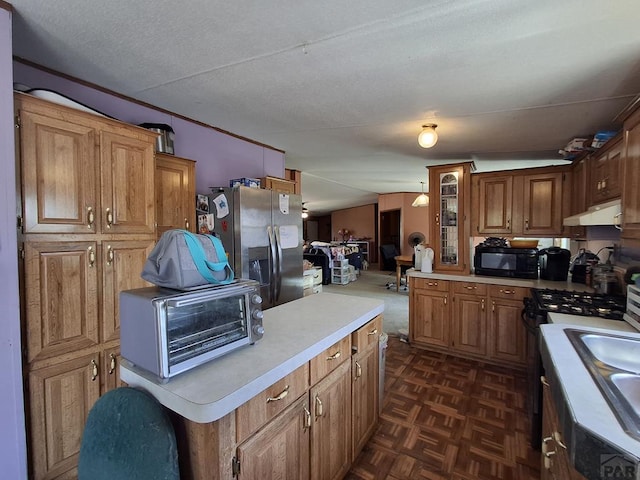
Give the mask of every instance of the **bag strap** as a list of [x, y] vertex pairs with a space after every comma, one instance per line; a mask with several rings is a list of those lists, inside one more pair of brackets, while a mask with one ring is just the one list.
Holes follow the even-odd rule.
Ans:
[[[210, 235], [203, 235], [209, 238], [213, 245], [218, 259], [225, 259], [217, 262], [212, 262], [207, 259], [202, 245], [196, 236], [189, 231], [183, 230], [182, 232], [185, 238], [185, 242], [192, 256], [194, 262], [199, 272], [209, 283], [216, 284], [226, 284], [231, 283], [234, 279], [234, 273], [227, 260], [226, 253], [221, 242], [217, 237]], [[219, 272], [226, 269], [226, 276], [224, 280], [219, 280], [214, 277], [211, 272]]]

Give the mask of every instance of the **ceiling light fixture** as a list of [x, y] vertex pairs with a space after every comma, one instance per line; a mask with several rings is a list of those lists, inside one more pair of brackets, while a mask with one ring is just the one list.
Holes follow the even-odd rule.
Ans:
[[438, 135], [435, 130], [438, 126], [435, 124], [427, 124], [423, 125], [423, 129], [420, 133], [418, 137], [418, 142], [421, 147], [426, 148], [431, 148], [436, 144], [438, 139]]
[[308, 209], [304, 207], [304, 203], [302, 203], [302, 213], [301, 215], [303, 219], [305, 219], [309, 217]]
[[422, 193], [416, 198], [412, 204], [412, 207], [427, 207], [429, 204], [429, 199], [428, 195], [424, 193], [424, 182], [419, 182], [421, 183]]

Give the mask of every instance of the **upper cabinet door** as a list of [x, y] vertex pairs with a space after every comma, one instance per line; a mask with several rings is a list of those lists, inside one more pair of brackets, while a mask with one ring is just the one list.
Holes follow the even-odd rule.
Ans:
[[94, 128], [81, 122], [82, 118], [66, 114], [63, 119], [52, 110], [50, 117], [45, 107], [38, 106], [39, 113], [28, 110], [18, 101], [20, 122], [19, 147], [21, 161], [22, 190], [24, 210], [23, 229], [24, 233], [96, 233], [97, 220], [99, 215], [96, 190], [99, 172], [96, 161], [96, 132]]
[[508, 234], [512, 232], [513, 177], [511, 175], [495, 176], [490, 175], [479, 178], [479, 220], [478, 233], [501, 234]]
[[155, 193], [157, 233], [158, 239], [165, 230], [180, 228], [195, 232], [196, 225], [195, 220], [195, 162], [177, 157], [173, 158], [167, 155], [156, 154], [155, 163]]
[[524, 176], [523, 223], [523, 235], [540, 235], [553, 236], [562, 232], [563, 212], [563, 194], [562, 189], [563, 173], [559, 172]]
[[637, 167], [640, 165], [640, 109], [626, 121], [624, 127], [624, 144], [623, 167], [624, 177], [622, 199], [622, 231], [621, 235], [623, 238], [640, 240], [640, 168]]
[[121, 129], [117, 132], [101, 131], [100, 151], [102, 170], [102, 233], [155, 233], [154, 176], [154, 154], [152, 141]]

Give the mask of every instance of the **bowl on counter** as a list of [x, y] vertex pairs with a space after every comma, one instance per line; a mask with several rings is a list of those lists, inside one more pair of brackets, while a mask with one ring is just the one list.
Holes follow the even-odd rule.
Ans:
[[509, 240], [510, 247], [513, 248], [537, 248], [539, 241], [538, 239], [511, 239], [513, 240]]

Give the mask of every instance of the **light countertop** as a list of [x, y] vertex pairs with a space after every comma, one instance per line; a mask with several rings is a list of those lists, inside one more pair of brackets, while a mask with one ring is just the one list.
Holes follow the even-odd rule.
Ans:
[[555, 289], [564, 290], [593, 292], [593, 289], [584, 284], [577, 283], [573, 283], [569, 280], [565, 281], [554, 281], [539, 279], [525, 279], [505, 277], [487, 276], [471, 274], [428, 273], [426, 273], [410, 269], [405, 273], [410, 277], [444, 280], [472, 282], [519, 287], [545, 289]]
[[195, 422], [208, 423], [221, 418], [360, 327], [384, 311], [384, 302], [378, 299], [326, 293], [318, 293], [264, 311], [264, 337], [253, 345], [244, 347], [176, 376], [163, 383], [151, 374], [136, 368], [123, 358], [120, 368], [121, 379], [129, 385], [139, 387], [151, 393], [162, 405]]
[[[585, 317], [578, 317], [575, 323], [568, 318], [555, 318], [553, 323], [540, 326], [541, 338], [547, 351], [567, 405], [575, 422], [609, 444], [640, 459], [640, 442], [626, 434], [606, 400], [565, 333], [565, 329], [572, 328], [599, 333], [606, 333], [624, 336], [640, 340], [640, 333], [624, 322], [592, 319], [596, 322], [616, 322], [603, 324], [609, 327], [614, 326], [614, 328], [598, 328], [584, 321]], [[576, 317], [569, 314], [562, 317]]]

